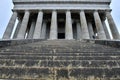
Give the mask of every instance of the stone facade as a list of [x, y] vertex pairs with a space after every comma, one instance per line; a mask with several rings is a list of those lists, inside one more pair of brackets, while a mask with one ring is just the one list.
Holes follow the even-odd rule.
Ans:
[[[112, 34], [113, 39], [120, 39], [120, 37], [117, 29], [112, 17], [110, 13], [111, 10], [109, 6], [112, 0], [13, 0], [14, 6], [12, 15], [5, 32], [3, 36], [3, 40], [0, 41], [0, 79], [5, 80], [120, 80], [120, 40], [110, 40], [111, 38], [107, 28], [110, 28]], [[106, 26], [105, 20], [108, 20], [109, 27]]]
[[[111, 39], [108, 30], [105, 26], [106, 25], [105, 20], [107, 19], [110, 25], [109, 26], [109, 27], [111, 30], [112, 35], [113, 39], [120, 39], [120, 36], [112, 17], [110, 13], [111, 10], [109, 6], [111, 2], [111, 0], [43, 0], [13, 0], [14, 6], [13, 10], [13, 14], [8, 25], [6, 30], [3, 36], [3, 39], [11, 39], [9, 38], [16, 39], [28, 39], [26, 38], [35, 39], [53, 39], [51, 40], [58, 39], [95, 39], [93, 38], [100, 39]], [[18, 19], [18, 25], [15, 32], [13, 30], [15, 23], [16, 19]], [[11, 35], [13, 32], [15, 36], [11, 37]], [[33, 24], [34, 22], [34, 26]]]

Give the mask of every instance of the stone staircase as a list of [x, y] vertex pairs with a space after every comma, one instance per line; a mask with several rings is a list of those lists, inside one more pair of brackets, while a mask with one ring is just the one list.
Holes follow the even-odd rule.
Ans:
[[120, 49], [116, 47], [111, 47], [108, 45], [103, 45], [97, 44], [93, 41], [85, 40], [80, 41], [74, 40], [40, 40], [42, 41], [38, 41], [30, 43], [15, 45], [3, 47], [0, 48], [0, 79], [5, 79], [30, 80], [120, 80]]

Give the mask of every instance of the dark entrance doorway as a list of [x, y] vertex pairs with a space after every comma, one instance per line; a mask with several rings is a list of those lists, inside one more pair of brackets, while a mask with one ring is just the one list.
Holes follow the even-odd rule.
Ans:
[[58, 39], [65, 39], [65, 33], [58, 33]]

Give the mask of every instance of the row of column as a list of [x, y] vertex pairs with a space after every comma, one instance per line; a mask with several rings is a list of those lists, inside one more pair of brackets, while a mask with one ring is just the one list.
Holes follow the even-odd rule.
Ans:
[[[80, 23], [77, 24], [77, 34], [81, 34], [82, 32], [82, 35], [77, 37], [80, 39], [90, 39], [94, 34], [92, 25], [89, 21], [87, 24], [87, 22], [84, 10], [81, 10], [79, 14], [80, 14]], [[98, 11], [96, 9], [93, 14], [96, 27], [97, 31], [97, 36], [98, 34], [99, 39], [103, 39], [110, 38], [109, 34], [104, 22], [101, 21]], [[43, 19], [43, 13], [44, 12], [40, 11], [39, 10], [37, 19], [36, 24], [34, 21], [31, 26], [34, 25], [35, 25], [35, 28], [31, 27], [29, 35], [31, 36], [28, 36], [34, 39], [40, 39], [42, 29]], [[25, 35], [28, 23], [30, 17], [30, 13], [29, 11], [25, 11], [25, 13], [23, 19], [23, 20], [18, 23], [19, 28], [17, 28], [13, 37], [17, 37], [17, 39], [24, 39], [25, 37]], [[73, 35], [72, 22], [71, 14], [70, 10], [67, 10], [66, 13], [66, 20], [65, 35], [65, 39], [73, 39]], [[50, 39], [57, 39], [58, 35], [57, 34], [57, 12], [58, 11], [54, 10], [52, 12], [51, 24], [50, 31]], [[12, 16], [9, 22], [5, 32], [3, 36], [3, 39], [10, 39], [15, 23], [15, 21], [17, 18], [17, 13], [18, 12], [14, 11]], [[120, 36], [113, 19], [109, 11], [107, 13], [106, 11], [106, 16], [108, 20], [109, 25], [111, 30], [112, 35], [114, 39], [120, 39]], [[81, 26], [81, 30], [80, 32], [80, 28]]]

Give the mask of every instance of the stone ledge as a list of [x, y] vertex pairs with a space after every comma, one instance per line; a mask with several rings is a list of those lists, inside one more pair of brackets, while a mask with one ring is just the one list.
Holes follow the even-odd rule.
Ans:
[[20, 80], [18, 79], [0, 79], [1, 80]]
[[111, 0], [13, 0], [13, 3], [26, 2], [95, 2], [99, 3], [97, 2], [102, 3], [100, 2], [105, 3], [107, 3], [105, 2], [110, 3], [111, 3]]
[[[36, 42], [42, 41], [46, 41], [48, 40], [40, 39], [20, 39], [22, 40], [18, 39], [20, 40], [14, 39], [10, 40], [0, 40], [0, 48], [3, 47], [11, 46], [18, 45], [31, 43]], [[120, 40], [98, 40], [90, 39], [86, 39], [84, 40], [80, 40], [82, 43], [82, 41], [87, 42], [91, 42], [92, 43], [104, 45], [113, 47], [120, 48]], [[78, 40], [73, 40], [76, 41], [80, 41]], [[51, 41], [53, 40], [49, 40], [47, 41]], [[66, 41], [68, 40], [64, 40], [62, 41]], [[56, 39], [55, 41], [57, 41]], [[60, 41], [59, 39], [58, 41]], [[69, 39], [68, 41], [70, 41]], [[72, 40], [71, 39], [71, 41], [72, 41]]]
[[14, 39], [10, 40], [0, 40], [0, 48], [3, 47], [11, 46], [24, 44], [36, 42], [40, 41], [44, 41], [41, 39], [20, 39], [22, 40], [18, 39], [20, 40]]
[[113, 47], [120, 48], [120, 40], [94, 40], [90, 39], [92, 40], [87, 39], [89, 40], [86, 39], [87, 42], [92, 42], [92, 43], [104, 45]]

